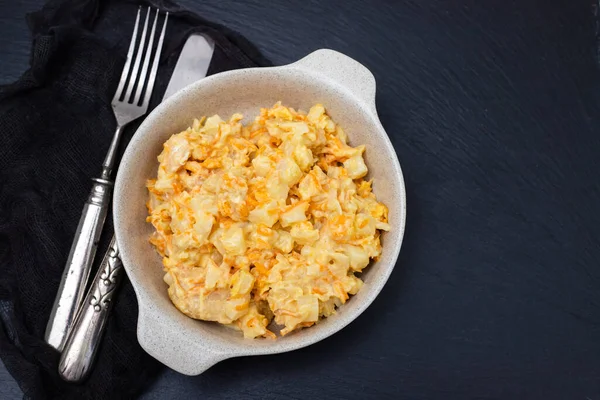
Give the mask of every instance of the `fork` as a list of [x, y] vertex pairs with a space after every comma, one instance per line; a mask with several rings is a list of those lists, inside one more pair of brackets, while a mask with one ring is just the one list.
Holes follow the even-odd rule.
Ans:
[[[118, 148], [124, 127], [129, 123], [146, 114], [155, 82], [169, 14], [166, 13], [156, 48], [153, 52], [156, 28], [159, 16], [158, 8], [147, 40], [151, 8], [148, 7], [138, 45], [136, 46], [140, 24], [141, 6], [138, 11], [125, 63], [117, 89], [111, 103], [117, 126], [104, 161], [100, 178], [94, 178], [91, 192], [84, 206], [55, 300], [45, 334], [45, 341], [58, 350], [62, 350], [83, 297], [98, 243], [106, 217], [114, 182], [111, 177], [116, 161]], [[149, 71], [151, 59], [152, 63]]]

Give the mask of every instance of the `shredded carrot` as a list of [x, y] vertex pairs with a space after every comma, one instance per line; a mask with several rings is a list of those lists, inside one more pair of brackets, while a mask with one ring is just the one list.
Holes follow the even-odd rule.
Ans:
[[322, 295], [326, 293], [320, 289], [316, 287], [315, 286], [312, 290], [312, 294], [313, 293], [319, 294]]

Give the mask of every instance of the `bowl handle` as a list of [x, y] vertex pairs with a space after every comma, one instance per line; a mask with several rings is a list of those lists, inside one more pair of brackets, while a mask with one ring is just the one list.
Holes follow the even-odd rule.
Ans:
[[288, 67], [296, 68], [315, 73], [330, 79], [352, 93], [373, 115], [377, 116], [375, 102], [376, 83], [373, 74], [363, 65], [357, 61], [339, 52], [328, 49], [321, 49], [311, 53], [298, 61], [287, 66]]
[[191, 340], [192, 335], [181, 334], [177, 335], [172, 334], [174, 330], [171, 323], [167, 320], [153, 308], [149, 307], [138, 301], [139, 309], [137, 332], [138, 341], [143, 349], [150, 355], [163, 363], [168, 367], [180, 373], [192, 376], [199, 375], [217, 363], [230, 357], [218, 352], [206, 344]]

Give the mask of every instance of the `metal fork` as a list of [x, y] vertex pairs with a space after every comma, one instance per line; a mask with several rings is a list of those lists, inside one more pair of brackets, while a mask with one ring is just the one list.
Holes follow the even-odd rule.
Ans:
[[[115, 164], [119, 143], [125, 126], [146, 113], [155, 82], [169, 13], [166, 13], [157, 45], [153, 55], [153, 46], [159, 14], [158, 9], [147, 41], [147, 34], [151, 8], [148, 7], [139, 42], [136, 46], [140, 21], [141, 8], [138, 9], [136, 20], [125, 63], [119, 84], [111, 104], [117, 123], [117, 127], [103, 164], [100, 178], [92, 179], [94, 183], [88, 199], [85, 204], [68, 258], [46, 330], [45, 341], [58, 350], [62, 350], [83, 297], [93, 261], [108, 209], [111, 194], [114, 183], [111, 177]], [[147, 74], [152, 57], [152, 63], [149, 75]], [[134, 55], [136, 54], [135, 60], [131, 66]]]

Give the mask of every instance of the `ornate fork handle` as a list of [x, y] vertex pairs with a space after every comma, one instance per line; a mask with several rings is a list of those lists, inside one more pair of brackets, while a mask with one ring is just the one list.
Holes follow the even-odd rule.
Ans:
[[101, 339], [112, 304], [112, 298], [124, 273], [115, 238], [113, 237], [108, 250], [101, 264], [87, 296], [78, 313], [73, 326], [62, 353], [59, 365], [59, 374], [65, 380], [71, 382], [79, 382], [85, 379], [90, 371]]

